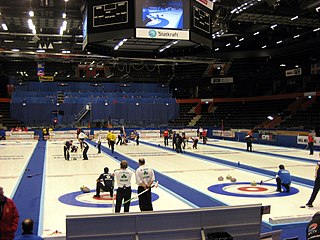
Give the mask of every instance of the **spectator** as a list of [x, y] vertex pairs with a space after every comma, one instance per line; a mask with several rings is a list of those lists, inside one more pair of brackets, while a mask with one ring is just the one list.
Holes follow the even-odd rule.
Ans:
[[24, 240], [28, 239], [35, 240], [42, 240], [44, 239], [34, 234], [33, 231], [34, 221], [32, 219], [28, 218], [22, 222], [22, 229], [23, 231], [21, 235], [15, 238], [15, 240]]
[[14, 239], [14, 235], [16, 231], [18, 226], [19, 216], [17, 209], [13, 201], [5, 196], [4, 197], [4, 192], [2, 187], [0, 185], [0, 235], [0, 239], [3, 240], [10, 240]]
[[318, 210], [313, 216], [311, 220], [308, 224], [306, 231], [306, 240], [312, 240], [320, 239], [320, 213]]

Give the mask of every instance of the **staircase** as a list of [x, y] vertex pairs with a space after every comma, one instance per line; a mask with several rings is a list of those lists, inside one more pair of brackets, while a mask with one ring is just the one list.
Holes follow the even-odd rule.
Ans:
[[57, 102], [60, 103], [64, 103], [64, 97], [65, 99], [64, 92], [62, 91], [57, 91]]
[[10, 103], [2, 103], [1, 101], [0, 106], [0, 126], [1, 124], [4, 129], [9, 129], [14, 128], [17, 126], [24, 126], [24, 124], [22, 122], [15, 120], [11, 118], [10, 109]]
[[188, 125], [188, 126], [192, 127], [190, 126], [195, 126], [195, 125], [201, 117], [201, 115], [197, 115], [193, 117], [193, 120], [192, 118]]
[[78, 114], [75, 114], [75, 120], [77, 123], [81, 121], [86, 114], [90, 111], [91, 111], [91, 103], [86, 104], [83, 108], [82, 108]]

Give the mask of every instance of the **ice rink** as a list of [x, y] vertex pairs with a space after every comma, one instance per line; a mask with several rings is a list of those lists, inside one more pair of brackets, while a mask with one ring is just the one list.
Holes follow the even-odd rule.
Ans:
[[[169, 147], [164, 147], [162, 139], [141, 139], [139, 146], [132, 142], [127, 145], [116, 145], [114, 155], [110, 152], [106, 142], [102, 142], [102, 153], [99, 155], [94, 141], [89, 141], [88, 161], [82, 160], [81, 152], [72, 155], [72, 161], [65, 161], [63, 155], [63, 147], [65, 140], [47, 141], [45, 145], [45, 155], [43, 172], [36, 172], [27, 166], [36, 147], [37, 141], [4, 141], [0, 142], [1, 153], [0, 184], [4, 189], [6, 196], [13, 198], [21, 180], [30, 181], [36, 180], [42, 181], [42, 185], [39, 224], [39, 235], [46, 237], [59, 236], [63, 239], [66, 231], [65, 220], [67, 215], [106, 213], [113, 213], [113, 202], [108, 193], [102, 193], [102, 198], [98, 200], [91, 197], [95, 194], [95, 181], [107, 165], [111, 172], [119, 168], [119, 162], [123, 159], [128, 160], [130, 170], [134, 171], [138, 167], [137, 160], [142, 157], [146, 159], [146, 164], [154, 168], [156, 177], [159, 182], [159, 186], [153, 189], [153, 203], [154, 211], [195, 208], [207, 206], [209, 200], [218, 205], [239, 205], [259, 203], [266, 205], [271, 205], [271, 213], [263, 216], [263, 223], [272, 226], [291, 224], [308, 221], [315, 212], [320, 210], [320, 204], [315, 200], [313, 208], [299, 208], [306, 203], [312, 192], [312, 181], [314, 177], [314, 170], [319, 157], [317, 153], [311, 157], [306, 150], [254, 144], [254, 152], [244, 151], [246, 143], [209, 139], [208, 145], [198, 144], [198, 149], [192, 149], [192, 142], [187, 143], [184, 153], [177, 153], [172, 150], [171, 141]], [[273, 178], [278, 170], [279, 164], [283, 164], [291, 173], [293, 180], [290, 193], [282, 192], [276, 192], [276, 184]], [[137, 199], [131, 202], [130, 212], [140, 212]], [[91, 193], [82, 193], [79, 188], [84, 185], [91, 189]], [[133, 195], [135, 195], [137, 187], [133, 176], [132, 181]], [[226, 179], [227, 175], [236, 178], [236, 183]], [[221, 175], [225, 179], [222, 181], [217, 180]]]

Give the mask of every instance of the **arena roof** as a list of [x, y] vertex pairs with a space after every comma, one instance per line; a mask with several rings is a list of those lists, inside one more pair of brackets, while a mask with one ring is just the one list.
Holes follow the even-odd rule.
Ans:
[[[287, 56], [292, 54], [296, 57], [310, 57], [319, 59], [320, 33], [320, 1], [316, 0], [214, 0], [214, 4], [212, 24], [213, 40], [213, 48], [209, 49], [198, 44], [182, 41], [162, 53], [155, 51], [168, 44], [169, 40], [156, 40], [130, 39], [117, 51], [112, 50], [120, 39], [113, 39], [103, 44], [90, 45], [87, 50], [82, 51], [82, 12], [85, 1], [75, 0], [0, 0], [0, 7], [0, 39], [1, 57], [5, 60], [9, 59], [36, 60], [40, 58], [52, 61], [69, 61], [80, 62], [84, 60], [99, 59], [103, 62], [122, 61], [145, 61], [168, 62], [172, 61], [211, 62], [223, 61], [233, 58]], [[68, 23], [62, 36], [59, 32], [64, 20]], [[30, 10], [35, 14], [30, 16]], [[29, 19], [32, 19], [31, 28]], [[63, 13], [67, 15], [63, 19]], [[32, 23], [35, 27], [32, 31]]]

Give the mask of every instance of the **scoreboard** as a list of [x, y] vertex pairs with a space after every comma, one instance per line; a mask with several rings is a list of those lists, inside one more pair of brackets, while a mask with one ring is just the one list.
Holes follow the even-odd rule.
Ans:
[[194, 6], [193, 9], [193, 25], [194, 27], [199, 29], [205, 33], [211, 34], [211, 17], [210, 13], [209, 13], [202, 9], [196, 6]]
[[191, 40], [198, 43], [209, 47], [212, 48], [212, 16], [213, 6], [212, 2], [201, 0], [193, 0], [195, 1], [191, 1], [191, 15], [192, 23], [190, 27], [190, 30]]
[[107, 41], [112, 39], [135, 38], [146, 38], [190, 41], [212, 48], [212, 25], [211, 23], [212, 19], [213, 3], [208, 0], [87, 0], [85, 9], [83, 13], [83, 48], [89, 43], [95, 43]]
[[123, 24], [128, 23], [128, 1], [124, 1], [120, 2], [112, 3], [101, 5], [93, 6], [93, 27], [99, 27], [117, 24]]

